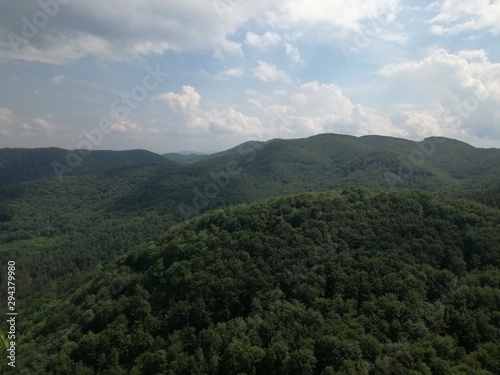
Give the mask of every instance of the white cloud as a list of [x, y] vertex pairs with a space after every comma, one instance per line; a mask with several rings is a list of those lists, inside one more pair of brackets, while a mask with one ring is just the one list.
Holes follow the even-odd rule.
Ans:
[[400, 44], [404, 44], [407, 43], [408, 39], [408, 35], [402, 33], [390, 32], [386, 30], [385, 30], [381, 32], [380, 32], [378, 36], [381, 40], [388, 42]]
[[167, 103], [171, 109], [175, 112], [189, 112], [194, 110], [198, 108], [201, 97], [196, 91], [194, 87], [188, 86], [182, 86], [181, 92], [182, 93], [178, 94], [171, 92], [164, 93], [152, 99], [155, 101], [163, 101]]
[[63, 75], [59, 75], [61, 76], [56, 76], [52, 78], [52, 82], [53, 82], [55, 86], [60, 86], [65, 80], [65, 76]]
[[[39, 62], [58, 65], [77, 60], [82, 58], [88, 55], [92, 55], [107, 59], [112, 59], [116, 56], [120, 55], [124, 56], [124, 52], [118, 46], [114, 46], [102, 38], [93, 35], [76, 32], [68, 34], [58, 33], [46, 35], [42, 35], [34, 40], [26, 40], [26, 43], [0, 43], [0, 60], [19, 60]], [[128, 58], [132, 56], [131, 52], [126, 52]]]
[[484, 50], [463, 50], [458, 52], [458, 56], [466, 60], [471, 62], [475, 62], [484, 63], [488, 61], [488, 57], [486, 51]]
[[[387, 134], [400, 136], [404, 133], [392, 124], [389, 118], [379, 113], [375, 110], [352, 102], [349, 98], [344, 95], [339, 87], [333, 84], [323, 84], [316, 81], [311, 81], [289, 89], [290, 95], [286, 98], [274, 98], [251, 91], [246, 91], [250, 97], [248, 102], [262, 113], [262, 122], [269, 125], [268, 133], [276, 137], [284, 137], [288, 136], [299, 137], [307, 136], [319, 133], [330, 132], [349, 134]], [[278, 99], [282, 102], [277, 104]]]
[[297, 111], [301, 116], [301, 120], [307, 119], [310, 127], [310, 120], [313, 119], [315, 123], [315, 128], [322, 132], [336, 132], [352, 134], [378, 134], [380, 133], [391, 134], [397, 133], [397, 129], [393, 129], [387, 118], [380, 114], [374, 109], [353, 103], [349, 98], [344, 95], [340, 87], [333, 84], [323, 84], [316, 81], [303, 84], [298, 88], [297, 93], [291, 96], [291, 101], [296, 104]]
[[471, 0], [467, 1], [457, 0], [439, 0], [432, 4], [429, 10], [437, 10], [439, 13], [428, 22], [432, 24], [431, 30], [434, 34], [441, 35], [445, 35], [454, 34], [466, 31], [486, 29], [495, 34], [500, 33], [500, 2], [496, 1], [480, 0]]
[[135, 122], [128, 117], [123, 116], [116, 112], [110, 112], [107, 116], [111, 123], [110, 129], [114, 132], [123, 134], [132, 135], [139, 135], [144, 133], [144, 129], [143, 129]]
[[278, 69], [275, 65], [262, 61], [258, 61], [258, 66], [253, 69], [253, 76], [264, 82], [276, 81], [280, 81], [286, 83], [292, 82], [291, 81], [287, 74], [282, 70]]
[[[398, 10], [398, 0], [342, 0], [331, 2], [320, 0], [305, 1], [301, 0], [279, 0], [272, 2], [261, 0], [251, 1], [216, 0], [202, 5], [198, 0], [173, 0], [166, 3], [161, 0], [131, 0], [126, 2], [119, 0], [87, 0], [83, 2], [74, 1], [60, 6], [61, 12], [49, 18], [46, 26], [38, 29], [33, 37], [23, 33], [22, 17], [29, 19], [42, 10], [37, 2], [10, 2], [3, 10], [2, 33], [23, 37], [27, 43], [16, 40], [12, 43], [6, 42], [0, 43], [0, 60], [16, 59], [54, 64], [61, 64], [88, 56], [94, 56], [106, 60], [134, 59], [171, 50], [179, 51], [206, 48], [213, 50], [218, 56], [228, 53], [241, 53], [241, 45], [233, 39], [237, 31], [252, 20], [270, 28], [291, 31], [298, 28], [302, 30], [305, 23], [328, 28], [329, 32], [338, 33], [359, 29], [362, 22], [377, 18], [385, 18]], [[275, 32], [269, 31], [262, 35], [247, 34], [247, 43], [262, 48], [280, 43], [281, 37]]]
[[[384, 67], [379, 71], [380, 75], [390, 78], [396, 78], [405, 84], [419, 88], [423, 95], [434, 100], [436, 108], [425, 111], [404, 113], [396, 120], [400, 123], [409, 124], [418, 122], [428, 129], [435, 129], [439, 125], [439, 130], [449, 136], [468, 134], [472, 136], [500, 139], [500, 124], [495, 115], [500, 104], [500, 64], [490, 62], [485, 50], [464, 50], [454, 54], [442, 49], [433, 48], [426, 56], [418, 60], [390, 64]], [[434, 118], [438, 124], [432, 122], [429, 118]]]
[[27, 126], [27, 130], [31, 130], [50, 131], [48, 132], [54, 131], [58, 129], [58, 127], [53, 121], [53, 116], [47, 116], [43, 118], [36, 118], [29, 124], [24, 123], [23, 126]]
[[11, 110], [7, 108], [1, 107], [0, 108], [0, 124], [9, 124], [11, 123], [13, 118], [13, 114]]
[[201, 108], [200, 103], [201, 97], [192, 86], [183, 86], [179, 94], [172, 92], [165, 93], [153, 98], [153, 102], [167, 103], [166, 128], [167, 132], [178, 134], [193, 135], [222, 134], [257, 134], [261, 125], [260, 119], [253, 117], [249, 117], [229, 106], [223, 109], [213, 108], [207, 111]]
[[426, 137], [433, 136], [443, 136], [462, 140], [471, 144], [477, 145], [480, 147], [491, 147], [495, 146], [500, 138], [500, 134], [498, 130], [498, 121], [489, 129], [468, 128], [461, 126], [462, 119], [447, 108], [439, 106], [433, 110], [403, 111], [392, 116], [391, 119], [393, 126], [402, 130], [403, 137], [415, 140], [420, 140]]
[[500, 102], [500, 64], [489, 62], [485, 50], [472, 50], [460, 51], [455, 54], [442, 49], [434, 48], [427, 53], [422, 59], [398, 63], [393, 63], [385, 66], [379, 70], [379, 74], [385, 77], [396, 78], [421, 88], [434, 94], [437, 98], [442, 97], [441, 101], [454, 101], [474, 96], [484, 100], [490, 99]]
[[7, 135], [11, 126], [13, 119], [13, 114], [11, 110], [7, 108], [1, 107], [0, 108], [0, 134], [5, 135]]
[[91, 55], [107, 60], [116, 60], [133, 59], [143, 56], [163, 53], [169, 50], [188, 50], [198, 48], [209, 48], [230, 53], [241, 51], [239, 44], [227, 38], [254, 13], [246, 14], [247, 6], [235, 7], [225, 18], [211, 2], [202, 7], [198, 0], [175, 0], [168, 3], [158, 0], [141, 1], [137, 0], [126, 1], [110, 0], [106, 2], [95, 0], [89, 0], [84, 3], [72, 2], [66, 5], [59, 5], [62, 11], [49, 20], [46, 27], [39, 28], [33, 37], [23, 32], [22, 16], [28, 18], [42, 10], [36, 1], [30, 4], [23, 2], [9, 4], [5, 11], [11, 13], [12, 17], [6, 17], [2, 22], [6, 34], [10, 33], [12, 43], [6, 42], [0, 45], [0, 60], [16, 59], [56, 64], [79, 59]]
[[[440, 105], [430, 109], [423, 109], [415, 105], [404, 104], [397, 106], [395, 111], [385, 113], [373, 108], [354, 102], [343, 93], [339, 86], [332, 84], [325, 84], [315, 81], [290, 88], [288, 97], [266, 95], [250, 90], [246, 92], [249, 96], [248, 103], [259, 112], [262, 123], [268, 125], [267, 132], [275, 137], [302, 137], [327, 132], [358, 135], [377, 134], [420, 140], [426, 137], [440, 135], [480, 144], [491, 138], [500, 139], [500, 128], [498, 124], [500, 113], [497, 108], [491, 101], [477, 102], [458, 102], [464, 114], [460, 116], [456, 109]], [[419, 73], [406, 72], [408, 76]], [[481, 110], [475, 110], [475, 105], [480, 106]]]
[[301, 58], [299, 49], [294, 45], [287, 42], [285, 43], [284, 44], [285, 48], [285, 52], [291, 59], [293, 63], [303, 63], [303, 62]]
[[293, 0], [284, 3], [284, 11], [278, 21], [287, 25], [308, 23], [328, 25], [340, 31], [348, 31], [359, 30], [362, 22], [371, 19], [385, 19], [388, 17], [393, 17], [393, 14], [398, 11], [400, 1], [394, 0], [341, 0], [328, 2], [323, 0], [315, 0], [307, 1]]
[[255, 134], [259, 131], [261, 124], [259, 119], [255, 117], [248, 117], [232, 108], [233, 107], [228, 107], [222, 110], [216, 109], [212, 109], [211, 111], [203, 113], [208, 121], [208, 130], [214, 133], [220, 134], [223, 133], [232, 133]]
[[440, 116], [438, 114], [427, 111], [403, 111], [396, 114], [391, 117], [391, 121], [393, 125], [401, 130], [405, 137], [416, 140], [438, 135], [444, 135], [451, 136], [450, 131], [454, 131], [450, 129], [443, 129], [444, 124], [438, 121]]
[[264, 35], [259, 35], [251, 32], [247, 32], [245, 42], [248, 45], [262, 49], [265, 49], [271, 46], [279, 44], [281, 41], [281, 36], [276, 33], [267, 31]]
[[238, 78], [244, 75], [244, 70], [240, 68], [231, 68], [224, 71], [219, 72], [215, 77], [217, 79], [222, 80], [226, 80], [230, 78]]
[[0, 134], [14, 138], [27, 137], [43, 137], [48, 136], [52, 137], [57, 132], [68, 130], [68, 127], [58, 122], [54, 115], [48, 114], [36, 117], [31, 117], [20, 115], [7, 108], [0, 107]]
[[20, 136], [40, 136], [53, 135], [56, 131], [65, 130], [66, 128], [56, 122], [54, 116], [50, 115], [45, 115], [45, 116], [34, 118], [25, 118], [16, 116], [16, 125], [13, 129], [14, 133]]

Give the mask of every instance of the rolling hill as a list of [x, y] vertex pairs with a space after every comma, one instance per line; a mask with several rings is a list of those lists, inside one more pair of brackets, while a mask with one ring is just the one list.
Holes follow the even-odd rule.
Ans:
[[73, 281], [58, 298], [30, 306], [31, 322], [22, 321], [20, 345], [22, 367], [33, 373], [82, 374], [411, 374], [499, 374], [500, 322], [498, 312], [500, 308], [500, 211], [471, 201], [444, 198], [435, 194], [416, 191], [390, 192], [353, 188], [340, 191], [289, 196], [212, 212], [173, 227], [156, 240], [142, 246], [106, 266]]
[[[439, 138], [416, 142], [395, 138], [375, 136], [358, 137], [330, 134], [324, 134], [304, 139], [248, 142], [223, 152], [207, 156], [204, 160], [182, 165], [165, 160], [162, 156], [144, 151], [115, 152], [95, 151], [71, 174], [60, 179], [54, 177], [50, 163], [57, 157], [65, 157], [67, 151], [55, 149], [25, 150], [2, 150], [0, 162], [7, 184], [0, 188], [0, 262], [15, 257], [19, 262], [19, 294], [27, 296], [43, 290], [55, 279], [108, 262], [132, 247], [153, 238], [173, 224], [213, 209], [289, 194], [329, 190], [354, 186], [390, 189], [416, 188], [438, 192], [445, 195], [467, 197], [498, 207], [500, 200], [499, 183], [500, 149], [479, 149], [455, 140]], [[38, 178], [43, 179], [22, 183], [13, 183], [17, 180]]]
[[180, 164], [187, 164], [202, 160], [208, 157], [210, 155], [203, 153], [198, 153], [186, 151], [185, 152], [173, 153], [168, 153], [162, 154], [162, 156], [170, 160]]
[[53, 178], [57, 176], [87, 175], [126, 166], [137, 165], [162, 165], [173, 163], [157, 154], [143, 150], [117, 151], [101, 151], [97, 150], [90, 152], [86, 150], [76, 150], [72, 151], [56, 148], [30, 149], [0, 148], [0, 186], [3, 185], [36, 180], [46, 178]]
[[[164, 373], [179, 374], [297, 373], [312, 374], [495, 374], [499, 372], [499, 298], [500, 149], [479, 149], [455, 140], [435, 137], [418, 142], [388, 137], [324, 134], [304, 139], [251, 142], [186, 163], [142, 150], [118, 152], [94, 151], [68, 173], [57, 179], [52, 164], [55, 160], [65, 163], [68, 151], [57, 149], [0, 149], [0, 263], [16, 259], [16, 295], [24, 307], [21, 344], [25, 373], [92, 374]], [[0, 295], [6, 298], [5, 269], [0, 268]], [[317, 192], [299, 196], [289, 194]]]

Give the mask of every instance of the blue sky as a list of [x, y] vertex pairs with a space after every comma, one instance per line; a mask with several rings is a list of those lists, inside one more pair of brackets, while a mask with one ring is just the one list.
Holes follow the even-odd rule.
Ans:
[[213, 0], [85, 0], [4, 1], [0, 8], [0, 147], [47, 147], [109, 149], [145, 149], [160, 153], [187, 150], [211, 152], [226, 149], [245, 141], [303, 137], [328, 132], [357, 135], [378, 134], [418, 140], [436, 135], [459, 139], [479, 147], [500, 147], [500, 54], [498, 50], [500, 27], [500, 1], [476, 0], [441, 0], [433, 2], [386, 0], [277, 0], [273, 1]]

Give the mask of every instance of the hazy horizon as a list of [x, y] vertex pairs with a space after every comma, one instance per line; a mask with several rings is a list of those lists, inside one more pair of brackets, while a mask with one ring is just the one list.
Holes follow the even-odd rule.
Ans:
[[[194, 150], [186, 149], [170, 151], [171, 150], [163, 151], [157, 151], [140, 148], [109, 149], [105, 148], [96, 148], [91, 151], [121, 151], [142, 150], [147, 151], [161, 155], [171, 153], [183, 154], [187, 155], [194, 154], [208, 155], [217, 153], [225, 151], [229, 149], [234, 148], [244, 143], [257, 141], [259, 140], [253, 139], [249, 139], [240, 143], [232, 145], [226, 148], [219, 149], [213, 150]], [[69, 151], [78, 149], [71, 149], [62, 147], [52, 146], [48, 146], [46, 147], [0, 147], [0, 149], [13, 149], [17, 148], [26, 149], [55, 148], [63, 149]], [[346, 134], [328, 133], [322, 133], [320, 134], [312, 135], [308, 137], [300, 138], [292, 138], [295, 139], [303, 139], [320, 135], [328, 134], [343, 135], [357, 137], [374, 136], [384, 136], [382, 135], [372, 134], [355, 136]], [[403, 138], [397, 137], [385, 136], [383, 137], [388, 137], [402, 139], [415, 142], [422, 142], [428, 138], [440, 138], [443, 136], [431, 136], [418, 140], [414, 140]], [[474, 147], [484, 149], [492, 148], [496, 149], [500, 149], [500, 147], [474, 146], [476, 145], [464, 142]], [[266, 141], [281, 139], [285, 139], [283, 138], [274, 138]], [[460, 141], [460, 140], [449, 138], [455, 140]]]

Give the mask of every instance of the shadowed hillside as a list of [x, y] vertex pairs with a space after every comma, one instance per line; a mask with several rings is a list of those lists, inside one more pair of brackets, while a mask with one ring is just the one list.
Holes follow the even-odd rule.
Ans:
[[[500, 307], [500, 211], [470, 201], [445, 199], [434, 194], [413, 191], [395, 192], [372, 192], [357, 188], [333, 192], [284, 197], [212, 212], [172, 228], [158, 239], [143, 246], [117, 261], [68, 286], [60, 299], [30, 311], [36, 326], [22, 322], [22, 365], [34, 373], [161, 374], [499, 374], [500, 325], [497, 312]], [[35, 337], [49, 337], [50, 346], [40, 344]], [[57, 314], [51, 307], [57, 303]]]
[[0, 185], [30, 181], [45, 178], [53, 178], [59, 176], [85, 175], [121, 167], [133, 165], [147, 165], [152, 164], [161, 165], [172, 164], [172, 162], [155, 153], [143, 150], [117, 151], [92, 151], [82, 150], [72, 151], [56, 148], [32, 149], [15, 149], [5, 148], [0, 150]]
[[[498, 149], [478, 149], [464, 143], [442, 138], [417, 142], [394, 138], [375, 136], [358, 137], [330, 134], [325, 134], [303, 139], [248, 142], [227, 151], [207, 156], [204, 160], [185, 165], [174, 164], [161, 156], [144, 151], [111, 152], [94, 151], [68, 176], [7, 185], [0, 189], [0, 262], [16, 257], [20, 265], [18, 272], [20, 295], [28, 295], [41, 290], [55, 279], [109, 261], [129, 248], [155, 236], [175, 223], [214, 209], [286, 194], [328, 190], [353, 186], [393, 189], [412, 188], [429, 190], [450, 196], [464, 196], [497, 207], [500, 157]], [[67, 151], [55, 149], [35, 150], [0, 150], [11, 157], [2, 159], [2, 173], [8, 174], [4, 182], [27, 177], [27, 171], [53, 173], [50, 163], [57, 157], [65, 157]], [[120, 164], [129, 165], [121, 168], [111, 168]], [[16, 168], [7, 165], [33, 166]], [[164, 165], [131, 165], [148, 163]]]

